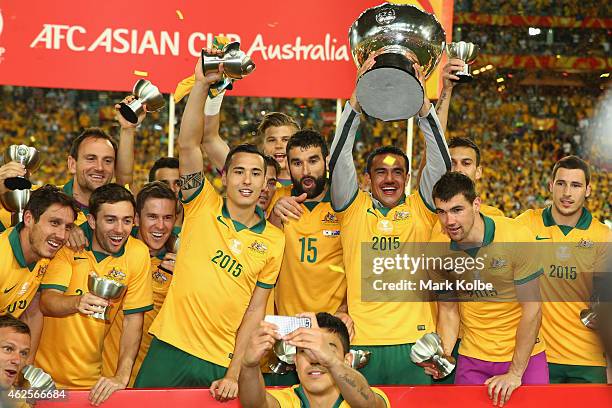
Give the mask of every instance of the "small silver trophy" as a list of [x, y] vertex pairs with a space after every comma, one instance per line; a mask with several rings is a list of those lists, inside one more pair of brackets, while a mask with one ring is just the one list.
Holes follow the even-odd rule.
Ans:
[[156, 86], [153, 85], [150, 81], [143, 79], [139, 79], [133, 87], [133, 95], [137, 98], [128, 104], [121, 102], [119, 110], [122, 116], [131, 123], [137, 124], [139, 115], [143, 113], [145, 104], [147, 112], [157, 111], [161, 109], [165, 106], [165, 101], [163, 95]]
[[455, 359], [451, 356], [444, 355], [441, 339], [437, 333], [427, 333], [412, 346], [410, 357], [413, 362], [418, 365], [423, 366], [433, 363], [436, 369], [442, 377], [446, 377], [452, 372], [455, 367], [456, 363]]
[[[126, 289], [125, 285], [109, 278], [98, 276], [95, 272], [91, 272], [88, 277], [88, 288], [91, 293], [101, 298], [111, 301], [120, 298]], [[93, 314], [92, 317], [100, 320], [109, 321], [111, 305], [107, 307], [102, 307], [100, 311]]]
[[287, 364], [291, 365], [295, 364], [295, 357], [297, 353], [297, 349], [295, 346], [287, 344], [285, 341], [280, 340], [275, 343], [273, 349], [275, 354], [279, 360]]
[[459, 42], [454, 42], [447, 44], [446, 51], [449, 58], [454, 58], [461, 59], [465, 64], [463, 69], [454, 73], [460, 79], [453, 81], [460, 83], [465, 83], [470, 82], [474, 79], [470, 72], [470, 66], [478, 56], [479, 48], [475, 43], [461, 41]]
[[584, 326], [588, 328], [593, 330], [597, 330], [598, 326], [598, 313], [600, 305], [599, 298], [597, 295], [592, 295], [589, 308], [581, 310], [580, 315], [580, 319]]
[[366, 350], [358, 350], [350, 349], [350, 352], [353, 356], [352, 364], [352, 368], [357, 370], [362, 368], [366, 366], [369, 362], [371, 356], [371, 352]]
[[[41, 156], [36, 148], [28, 146], [21, 144], [23, 145], [10, 145], [6, 150], [4, 154], [4, 162], [7, 163], [13, 161], [20, 163], [25, 167], [27, 171], [26, 176], [37, 169], [41, 161]], [[8, 178], [4, 181], [6, 188], [12, 190], [23, 190], [32, 188], [32, 184], [27, 177], [14, 177]]]
[[11, 220], [11, 225], [13, 226], [22, 221], [23, 221], [23, 215], [25, 207], [29, 200], [31, 193], [31, 189], [24, 189], [22, 190], [14, 190], [6, 192], [0, 196], [0, 201], [6, 210], [12, 213]]
[[233, 81], [241, 79], [253, 72], [255, 69], [255, 65], [249, 56], [245, 52], [241, 51], [239, 42], [232, 42], [225, 45], [222, 50], [223, 54], [220, 56], [207, 53], [205, 49], [201, 50], [202, 62], [202, 68], [204, 75], [217, 71], [220, 64], [223, 63], [224, 67], [223, 79], [211, 85], [210, 90], [211, 96], [214, 97], [218, 95], [226, 89], [232, 89]]
[[425, 79], [431, 74], [438, 64], [445, 46], [445, 32], [435, 15], [423, 11], [412, 5], [386, 3], [365, 10], [352, 25], [349, 31], [350, 48], [356, 65], [359, 69], [370, 56], [375, 56], [375, 64], [359, 78], [356, 90], [357, 99], [364, 112], [370, 116], [385, 121], [409, 119], [418, 113], [423, 103], [424, 91], [415, 71], [414, 64], [418, 64], [423, 68]]

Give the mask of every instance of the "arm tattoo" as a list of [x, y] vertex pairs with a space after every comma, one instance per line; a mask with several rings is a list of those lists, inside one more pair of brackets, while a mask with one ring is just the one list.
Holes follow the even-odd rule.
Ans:
[[182, 190], [189, 190], [195, 188], [199, 188], [203, 183], [203, 176], [202, 172], [199, 172], [186, 175], [181, 175], [179, 180], [180, 184]]
[[444, 103], [445, 103], [446, 99], [448, 96], [448, 94], [446, 90], [443, 90], [436, 105], [436, 113], [439, 114], [439, 111]]
[[[346, 374], [341, 374], [339, 377], [342, 381], [354, 388], [356, 388], [357, 385], [355, 379], [352, 378]], [[360, 386], [357, 390], [364, 400], [368, 401], [370, 397], [370, 393], [368, 393], [364, 388]]]

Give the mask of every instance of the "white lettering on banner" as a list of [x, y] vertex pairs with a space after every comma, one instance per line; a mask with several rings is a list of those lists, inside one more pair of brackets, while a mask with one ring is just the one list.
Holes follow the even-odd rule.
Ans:
[[252, 57], [256, 53], [260, 53], [263, 60], [275, 59], [278, 60], [287, 60], [294, 59], [298, 61], [302, 60], [339, 61], [349, 61], [348, 45], [342, 45], [337, 48], [337, 38], [332, 39], [329, 33], [325, 37], [324, 44], [306, 44], [302, 45], [302, 39], [298, 36], [293, 44], [290, 43], [281, 45], [277, 44], [271, 44], [266, 47], [262, 34], [257, 34], [252, 44], [246, 53]]
[[[31, 43], [29, 48], [42, 48], [56, 50], [64, 48], [77, 52], [98, 52], [102, 51], [107, 53], [141, 55], [147, 54], [180, 56], [181, 43], [180, 32], [172, 32], [164, 31], [156, 32], [152, 30], [140, 31], [136, 29], [120, 28], [105, 28], [88, 46], [83, 40], [83, 35], [87, 34], [87, 30], [83, 27], [77, 25], [73, 26], [57, 24], [44, 24], [42, 29]], [[247, 55], [266, 60], [327, 61], [349, 61], [349, 50], [346, 44], [338, 45], [338, 40], [327, 33], [324, 38], [323, 43], [302, 43], [302, 37], [296, 36], [294, 43], [276, 44], [266, 44], [262, 34], [258, 33], [251, 45], [244, 44], [240, 47], [244, 50], [248, 48]], [[194, 57], [200, 56], [201, 49], [212, 45], [215, 34], [211, 33], [193, 32], [187, 37], [187, 51]], [[240, 36], [234, 33], [220, 34], [218, 35], [227, 37], [231, 42], [240, 40]]]

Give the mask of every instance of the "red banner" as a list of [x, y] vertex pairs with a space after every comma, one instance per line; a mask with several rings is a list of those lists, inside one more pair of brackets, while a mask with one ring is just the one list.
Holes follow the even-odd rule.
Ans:
[[[311, 0], [303, 2], [271, 0], [228, 2], [173, 0], [155, 2], [142, 0], [109, 0], [98, 2], [87, 0], [26, 0], [14, 1], [0, 0], [0, 83], [10, 85], [125, 91], [130, 90], [138, 77], [146, 77], [166, 93], [173, 92], [177, 83], [192, 73], [201, 49], [212, 43], [214, 35], [222, 34], [241, 42], [241, 49], [250, 54], [257, 67], [254, 73], [236, 84], [233, 95], [287, 97], [342, 98], [349, 97], [354, 87], [356, 70], [348, 43], [348, 29], [364, 9], [383, 3], [381, 0]], [[452, 32], [452, 0], [420, 0], [421, 8], [436, 14], [443, 25], [449, 39]], [[434, 76], [428, 85], [430, 96], [436, 89], [438, 78]], [[398, 1], [398, 3], [420, 3], [416, 1]]]
[[[532, 386], [523, 386], [514, 392], [507, 406], [511, 408], [554, 407], [612, 407], [612, 385], [568, 385]], [[380, 387], [387, 395], [393, 408], [415, 407], [424, 408], [435, 408], [443, 406], [451, 406], [455, 408], [493, 408], [492, 401], [488, 398], [486, 386], [452, 386]], [[240, 404], [236, 401], [221, 404], [212, 399], [208, 390], [200, 389], [186, 389], [180, 390], [160, 389], [158, 390], [135, 390], [119, 391], [112, 395], [101, 407], [106, 408], [140, 407], [155, 408], [179, 407], [184, 408], [196, 407], [203, 408], [239, 408]], [[36, 405], [37, 408], [91, 408], [86, 391], [69, 392], [66, 399], [59, 399], [54, 402], [41, 402]]]
[[612, 28], [612, 19], [608, 18], [599, 18], [587, 17], [582, 19], [578, 19], [574, 17], [548, 16], [532, 16], [510, 15], [497, 15], [474, 13], [457, 13], [454, 17], [454, 24], [485, 25], [499, 25], [504, 26], [508, 25], [521, 26], [544, 27], [575, 28]]

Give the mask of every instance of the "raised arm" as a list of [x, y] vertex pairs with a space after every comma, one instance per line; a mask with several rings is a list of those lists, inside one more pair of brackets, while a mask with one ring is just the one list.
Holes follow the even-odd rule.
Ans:
[[[358, 190], [358, 183], [357, 174], [352, 153], [356, 135], [360, 122], [361, 109], [357, 101], [355, 88], [350, 99], [345, 105], [332, 142], [329, 166], [330, 171], [332, 207], [338, 211], [346, 208], [355, 196]], [[374, 64], [375, 60], [371, 57], [362, 66], [358, 72], [357, 79]]]
[[212, 98], [208, 95], [204, 110], [205, 117], [203, 138], [201, 146], [202, 150], [207, 156], [211, 164], [217, 169], [222, 169], [230, 149], [226, 141], [222, 139], [219, 133], [220, 125], [220, 109], [224, 94], [224, 93]]
[[195, 83], [190, 93], [182, 118], [178, 140], [179, 160], [179, 168], [181, 187], [181, 193], [184, 200], [191, 198], [193, 195], [204, 182], [203, 167], [203, 158], [201, 147], [204, 130], [204, 108], [206, 99], [210, 85], [221, 78], [222, 64], [220, 67], [220, 72], [210, 73], [205, 76], [202, 70], [201, 58], [199, 58], [195, 68]]
[[[133, 124], [125, 119], [119, 112], [120, 104], [115, 104], [115, 118], [120, 126], [119, 143], [115, 168], [116, 182], [123, 186], [128, 185], [132, 192], [133, 184], [134, 158], [134, 140], [136, 127], [145, 119], [146, 112], [141, 113], [138, 117], [138, 122]], [[128, 104], [136, 98], [132, 95], [128, 95], [122, 102]]]

